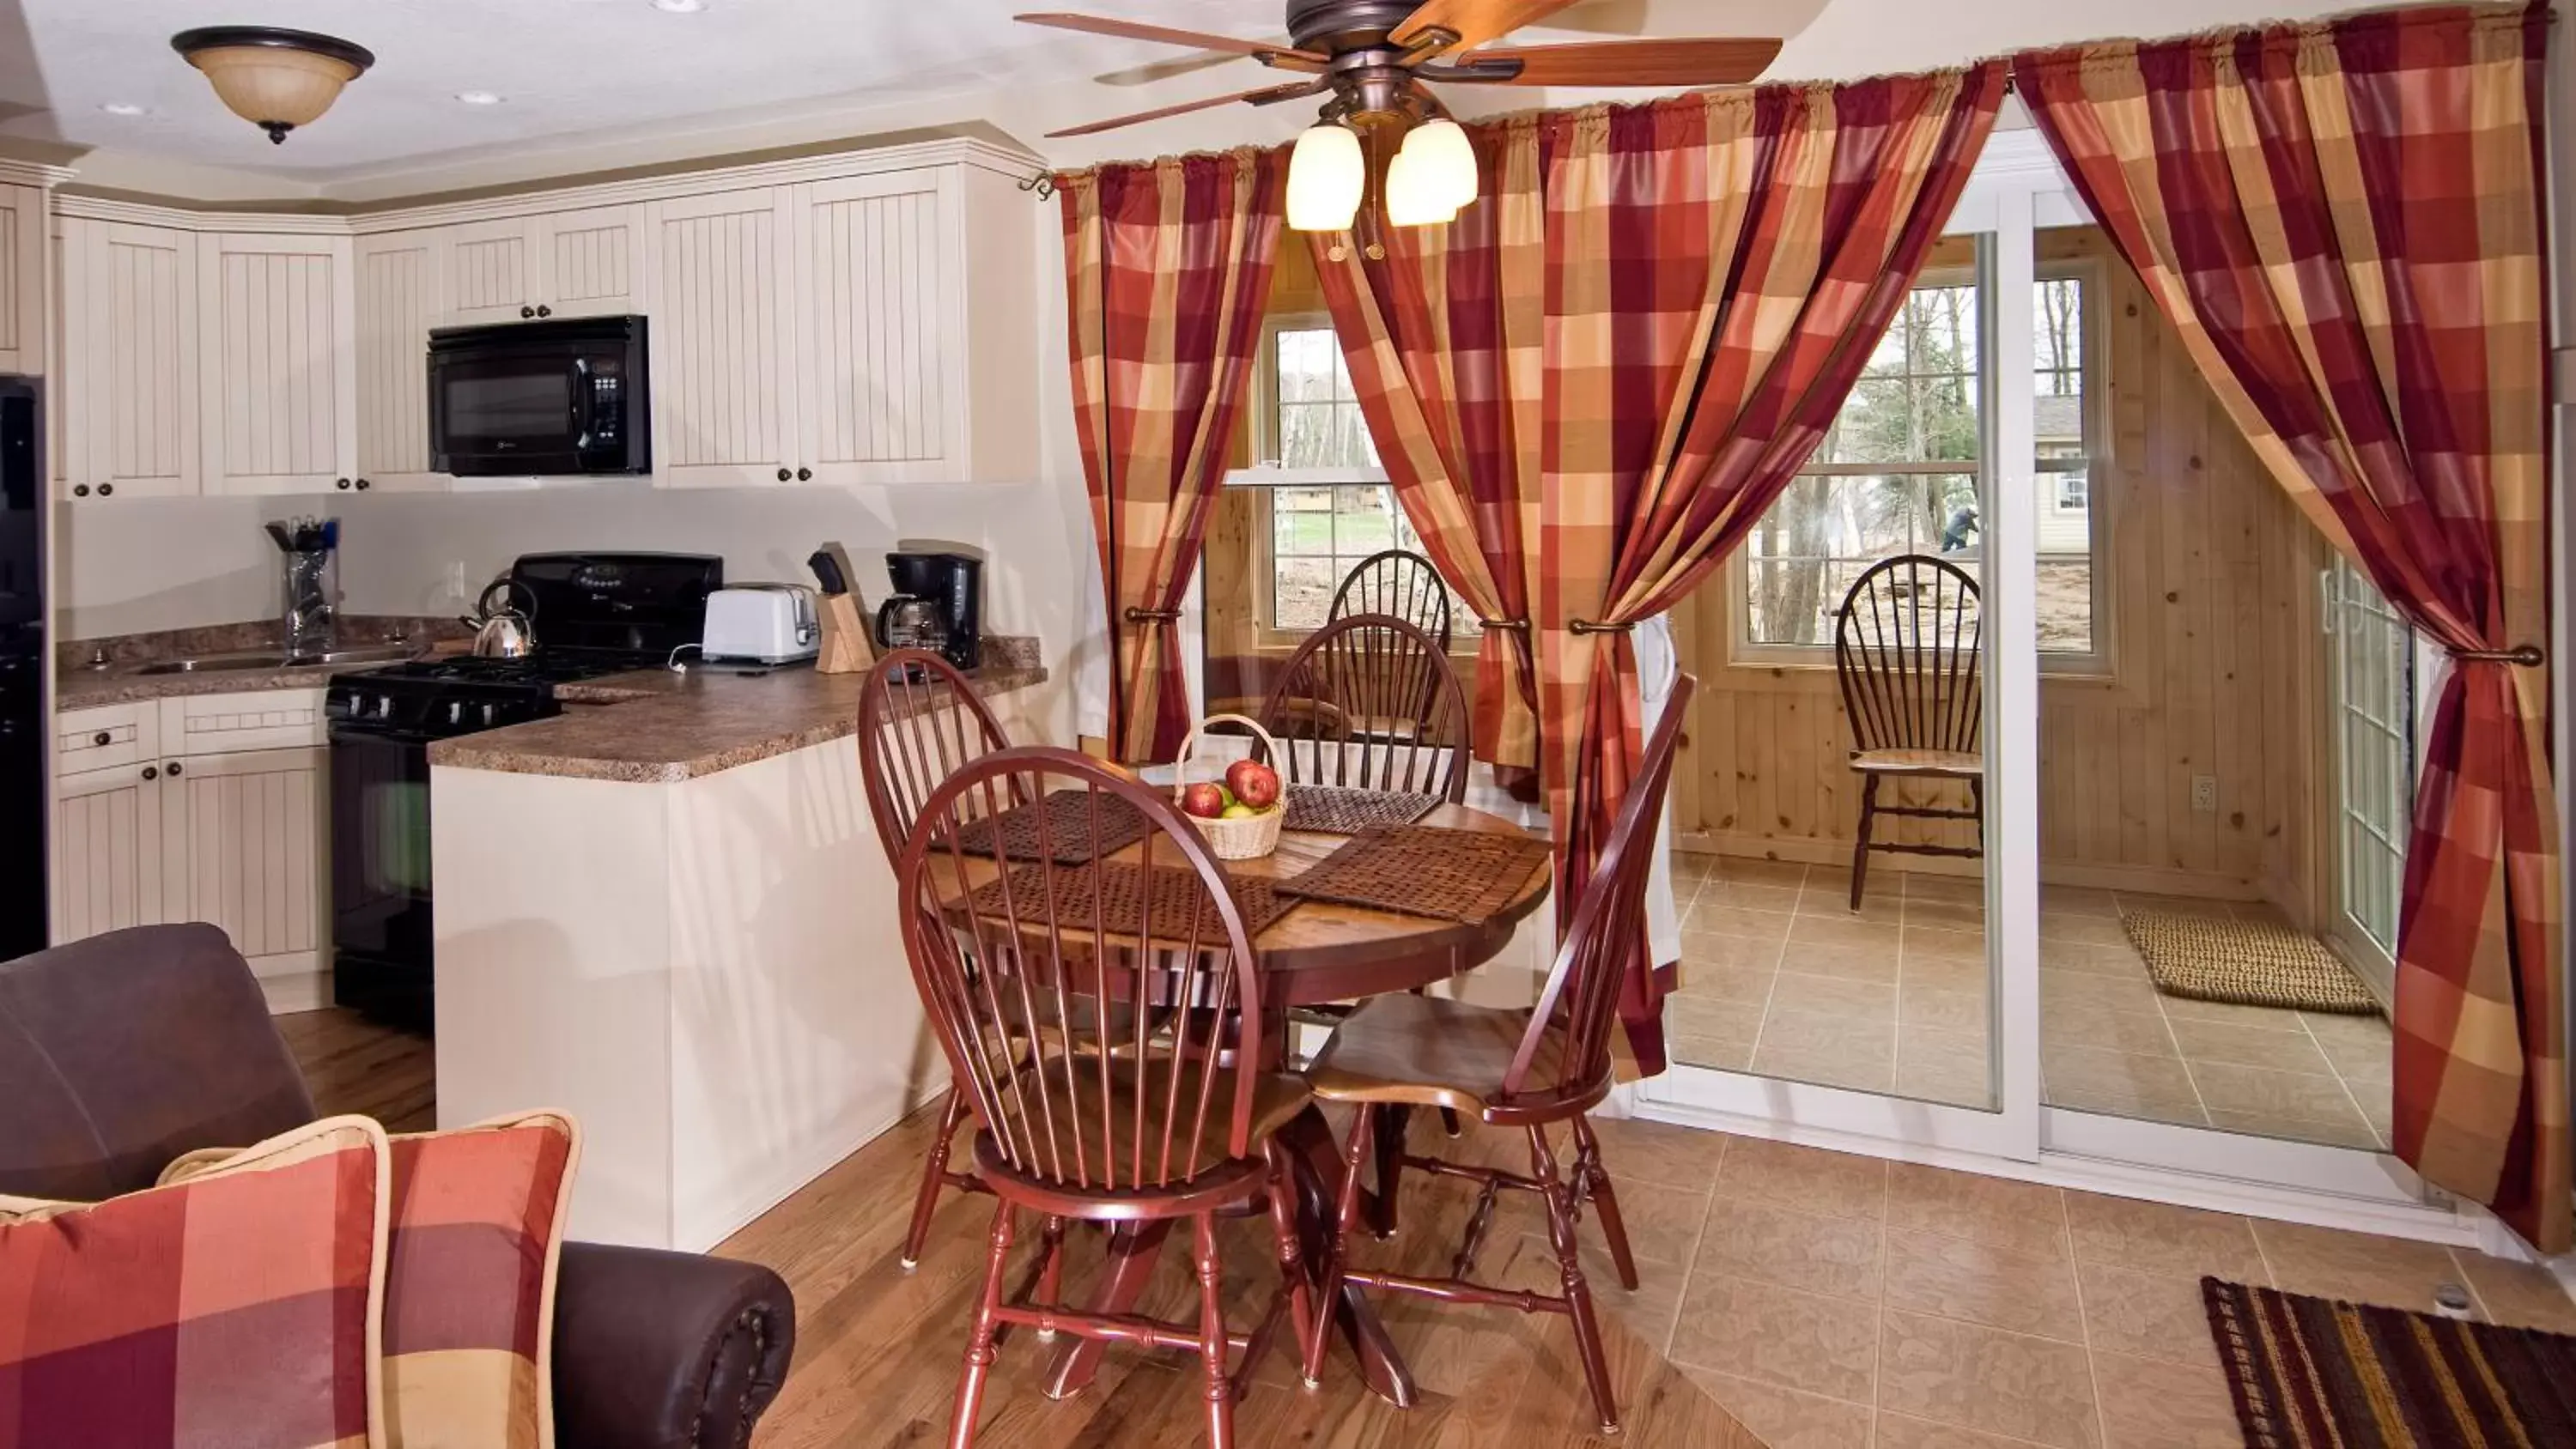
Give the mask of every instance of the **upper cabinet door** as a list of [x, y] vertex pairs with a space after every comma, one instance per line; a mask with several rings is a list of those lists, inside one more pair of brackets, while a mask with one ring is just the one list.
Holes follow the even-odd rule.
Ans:
[[42, 190], [30, 187], [0, 185], [0, 373], [34, 374], [46, 371], [44, 290], [48, 228]]
[[807, 184], [797, 188], [794, 234], [800, 307], [796, 309], [802, 406], [801, 454], [817, 481], [840, 484], [954, 479], [965, 419], [960, 323], [964, 314], [958, 168], [942, 167]]
[[641, 310], [643, 207], [628, 205], [547, 214], [539, 219], [543, 276], [538, 307], [542, 316], [579, 316], [626, 315]]
[[652, 325], [650, 382], [657, 426], [654, 443], [658, 478], [663, 486], [738, 486], [795, 482], [798, 464], [788, 298], [794, 269], [789, 244], [789, 188], [758, 188], [656, 202], [651, 227], [656, 304]]
[[200, 238], [199, 285], [206, 302], [199, 357], [207, 493], [326, 492], [353, 485], [357, 371], [350, 238], [222, 233]]
[[77, 439], [66, 448], [65, 489], [75, 500], [196, 494], [203, 460], [197, 363], [199, 352], [199, 248], [206, 240], [185, 231], [89, 220], [71, 220], [64, 225], [66, 431]]
[[426, 356], [428, 331], [444, 321], [445, 257], [441, 232], [425, 229], [359, 237], [354, 248], [356, 405], [355, 462], [358, 489], [420, 490], [445, 488], [450, 477], [429, 471]]
[[446, 252], [446, 325], [462, 325], [533, 319], [540, 296], [540, 261], [539, 228], [535, 218], [525, 217], [439, 228]]

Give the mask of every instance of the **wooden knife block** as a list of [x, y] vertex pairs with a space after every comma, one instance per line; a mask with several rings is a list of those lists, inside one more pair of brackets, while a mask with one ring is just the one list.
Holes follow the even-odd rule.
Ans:
[[874, 643], [855, 596], [847, 593], [820, 598], [821, 641], [816, 666], [818, 672], [828, 674], [862, 672], [875, 661]]

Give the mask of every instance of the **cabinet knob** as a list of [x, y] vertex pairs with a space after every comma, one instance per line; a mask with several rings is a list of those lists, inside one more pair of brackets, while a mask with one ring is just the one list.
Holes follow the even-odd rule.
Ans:
[[779, 481], [783, 482], [790, 481], [791, 477], [791, 470], [782, 466], [777, 471], [776, 476]]
[[74, 497], [88, 497], [92, 489], [86, 484], [75, 484], [72, 490]]
[[97, 494], [101, 497], [106, 497], [112, 495], [114, 485], [110, 483], [102, 483], [97, 486]]
[[355, 486], [358, 491], [367, 491], [370, 487], [370, 480], [362, 477], [355, 480]]
[[106, 731], [98, 731], [93, 736], [93, 745], [99, 747], [105, 747], [111, 743], [111, 734]]
[[165, 764], [165, 771], [168, 776], [174, 778], [179, 777], [182, 772], [181, 762], [172, 761]]
[[352, 480], [348, 478], [344, 477], [336, 480], [336, 487], [341, 490], [349, 490], [352, 486]]
[[148, 782], [158, 778], [158, 772], [154, 767], [146, 766], [141, 770], [141, 778]]
[[533, 318], [536, 314], [535, 310], [532, 306], [523, 305], [520, 309], [520, 314], [523, 319]]
[[542, 317], [551, 317], [551, 306], [540, 304], [536, 309], [537, 316]]
[[799, 467], [795, 474], [797, 481], [809, 481], [812, 477], [810, 468], [805, 467]]

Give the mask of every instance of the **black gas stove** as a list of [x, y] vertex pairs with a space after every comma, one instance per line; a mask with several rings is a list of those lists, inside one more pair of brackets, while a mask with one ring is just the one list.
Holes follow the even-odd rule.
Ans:
[[335, 1001], [426, 1031], [434, 1020], [434, 938], [430, 883], [431, 839], [428, 745], [435, 740], [541, 719], [561, 712], [553, 691], [561, 684], [666, 664], [674, 649], [699, 642], [707, 595], [722, 586], [722, 559], [713, 556], [647, 553], [553, 553], [522, 556], [511, 570], [513, 600], [527, 615], [539, 647], [517, 659], [464, 656], [417, 661], [337, 676], [325, 694], [330, 727]]

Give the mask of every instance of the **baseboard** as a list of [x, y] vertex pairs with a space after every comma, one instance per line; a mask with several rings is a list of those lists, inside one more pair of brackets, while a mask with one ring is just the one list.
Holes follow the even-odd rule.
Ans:
[[333, 1005], [332, 973], [328, 971], [308, 971], [257, 978], [270, 1015], [291, 1014], [321, 1009]]
[[902, 1122], [948, 1089], [944, 1060], [932, 1075], [912, 1083], [890, 1112], [863, 1119], [856, 1127], [820, 1140], [796, 1159], [781, 1161], [758, 1182], [704, 1222], [683, 1225], [677, 1221], [676, 1206], [671, 1226], [671, 1247], [682, 1252], [706, 1253]]
[[[2040, 875], [2043, 884], [2222, 900], [2262, 901], [2267, 898], [2259, 882], [2222, 874], [2144, 866], [2042, 861]], [[1805, 837], [1771, 837], [1732, 832], [1674, 832], [1673, 846], [1682, 852], [1773, 860], [1841, 868], [1849, 866], [1852, 841]], [[1975, 859], [1890, 853], [1872, 855], [1872, 873], [1894, 870], [1966, 878], [1982, 877], [1982, 862]]]

